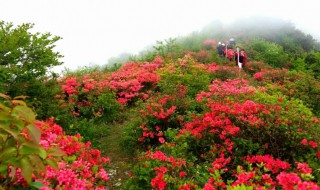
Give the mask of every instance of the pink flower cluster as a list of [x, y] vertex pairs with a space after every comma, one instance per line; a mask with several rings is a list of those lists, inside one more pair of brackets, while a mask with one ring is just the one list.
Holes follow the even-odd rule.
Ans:
[[[171, 119], [171, 118], [175, 113], [177, 108], [176, 106], [172, 106], [170, 105], [170, 101], [174, 100], [174, 97], [169, 95], [165, 95], [162, 97], [152, 97], [149, 101], [145, 103], [145, 110], [141, 110], [140, 112], [142, 117], [143, 118], [147, 120], [153, 118], [158, 122], [162, 124], [162, 125], [158, 125], [152, 126], [148, 124], [145, 122], [140, 125], [140, 127], [142, 130], [142, 136], [138, 139], [140, 142], [144, 142], [148, 138], [152, 139], [157, 138], [160, 143], [164, 143], [165, 141], [164, 136], [163, 138], [163, 133], [166, 129], [163, 125], [165, 125], [165, 123], [170, 123]], [[184, 92], [183, 87], [180, 87], [182, 95]]]
[[276, 178], [280, 186], [284, 189], [288, 189], [288, 190], [292, 189], [307, 190], [319, 190], [320, 188], [315, 182], [302, 181], [300, 177], [295, 173], [291, 173], [281, 172]]
[[268, 155], [262, 155], [264, 156], [256, 155], [258, 156], [254, 156], [250, 157], [249, 155], [246, 159], [249, 163], [264, 163], [264, 167], [271, 171], [273, 173], [277, 173], [281, 170], [286, 170], [290, 169], [290, 164], [286, 162], [282, 161], [279, 159], [274, 159], [272, 156]]
[[132, 101], [136, 98], [145, 99], [149, 98], [150, 89], [154, 88], [158, 82], [159, 78], [160, 78], [156, 71], [163, 64], [163, 60], [157, 56], [153, 62], [137, 63], [132, 62], [126, 64], [117, 71], [112, 73], [107, 73], [97, 72], [80, 76], [69, 76], [62, 80], [62, 94], [58, 94], [56, 97], [64, 101], [63, 106], [69, 106], [71, 111], [74, 116], [81, 116], [81, 108], [87, 108], [92, 112], [92, 117], [101, 115], [104, 109], [95, 104], [100, 94], [107, 90], [110, 90], [116, 93], [116, 98], [119, 103], [126, 104]]
[[[255, 189], [263, 189], [266, 187], [273, 189], [277, 187], [281, 187], [283, 189], [301, 189], [305, 190], [310, 189], [319, 189], [319, 186], [314, 182], [307, 180], [303, 180], [300, 176], [307, 174], [311, 176], [312, 170], [306, 163], [297, 163], [297, 167], [298, 171], [294, 174], [293, 172], [289, 173], [287, 171], [292, 169], [289, 164], [279, 159], [275, 159], [269, 155], [261, 155], [257, 156], [249, 156], [245, 159], [248, 161], [248, 171], [245, 170], [243, 166], [238, 166], [237, 172], [233, 174], [235, 176], [235, 180], [231, 184], [233, 187], [241, 185], [251, 186]], [[222, 157], [216, 159], [212, 164], [213, 168], [209, 168], [210, 173], [217, 175], [217, 173], [219, 177], [210, 177], [208, 181], [205, 185], [203, 189], [213, 189], [226, 188], [226, 184], [220, 179], [222, 179], [220, 175], [228, 168], [224, 165], [230, 162], [230, 157], [226, 159]], [[223, 167], [226, 167], [225, 169], [221, 169], [221, 167], [216, 168], [216, 163], [224, 163]]]
[[157, 69], [162, 66], [163, 60], [158, 56], [152, 63], [146, 62], [142, 64], [132, 62], [128, 63], [121, 67], [119, 71], [113, 72], [109, 78], [108, 76], [108, 85], [112, 91], [116, 92], [118, 96], [118, 100], [121, 104], [125, 104], [129, 102], [134, 98], [139, 97], [145, 100], [148, 96], [147, 90], [152, 87], [153, 87], [157, 84], [160, 77], [156, 72]]
[[210, 39], [203, 41], [202, 45], [207, 49], [211, 50], [215, 50], [217, 45], [217, 44], [216, 40]]
[[197, 95], [196, 100], [199, 102], [206, 98], [211, 97], [211, 98], [216, 97], [215, 99], [218, 99], [223, 100], [225, 97], [230, 96], [237, 96], [241, 94], [248, 95], [253, 94], [256, 90], [253, 88], [249, 86], [249, 82], [247, 80], [241, 79], [227, 79], [226, 81], [216, 80], [212, 81], [212, 85], [211, 83], [209, 87], [209, 92], [203, 92], [203, 91], [199, 94]]
[[[167, 184], [166, 181], [165, 174], [167, 173], [171, 173], [167, 175], [172, 175], [174, 174], [176, 178], [185, 178], [187, 174], [186, 172], [181, 169], [186, 166], [186, 162], [184, 159], [180, 158], [175, 158], [171, 156], [170, 157], [166, 156], [163, 152], [159, 151], [151, 152], [152, 151], [147, 151], [145, 155], [146, 156], [139, 158], [142, 159], [155, 160], [160, 161], [162, 166], [152, 168], [154, 172], [155, 171], [156, 175], [155, 177], [151, 179], [150, 183], [153, 188], [159, 190], [164, 190]], [[182, 186], [180, 189], [186, 189], [187, 187]]]
[[254, 74], [254, 79], [255, 79], [259, 81], [263, 79], [263, 74], [264, 76], [263, 72], [258, 72]]
[[62, 93], [55, 96], [63, 101], [62, 106], [69, 106], [70, 110], [74, 116], [78, 116], [82, 113], [80, 108], [95, 108], [90, 110], [94, 110], [92, 114], [95, 115], [100, 115], [103, 109], [94, 105], [97, 98], [102, 92], [106, 90], [108, 84], [106, 79], [107, 75], [103, 73], [96, 72], [94, 73], [88, 74], [81, 76], [70, 76], [61, 81], [65, 84], [62, 85]]
[[[103, 168], [103, 163], [110, 162], [109, 158], [101, 157], [101, 154], [99, 150], [90, 148], [91, 142], [83, 143], [82, 144], [80, 135], [71, 136], [65, 135], [61, 127], [53, 122], [53, 118], [46, 121], [37, 121], [36, 126], [41, 129], [41, 134], [40, 143], [47, 151], [54, 151], [59, 154], [65, 154], [58, 162], [58, 167], [56, 171], [52, 166], [46, 165], [46, 173], [44, 173], [39, 177], [34, 176], [32, 180], [41, 182], [45, 185], [40, 190], [61, 189], [67, 189], [71, 190], [76, 189], [93, 189], [98, 190], [105, 189], [105, 185], [109, 178], [107, 173]], [[15, 185], [25, 184], [19, 174], [17, 174], [18, 183]], [[55, 159], [51, 157], [47, 157], [47, 159]], [[59, 150], [63, 151], [59, 153]]]
[[285, 80], [286, 74], [287, 76], [288, 70], [286, 69], [271, 69], [265, 70], [267, 69], [263, 69], [259, 72], [256, 72], [254, 75], [254, 79], [255, 79], [264, 83], [269, 82], [276, 83], [280, 85], [283, 85]]
[[308, 146], [308, 145], [313, 148], [314, 148], [314, 149], [318, 147], [318, 146], [317, 142], [316, 142], [312, 140], [309, 141], [309, 143], [307, 139], [302, 139], [301, 144], [305, 145], [303, 146]]

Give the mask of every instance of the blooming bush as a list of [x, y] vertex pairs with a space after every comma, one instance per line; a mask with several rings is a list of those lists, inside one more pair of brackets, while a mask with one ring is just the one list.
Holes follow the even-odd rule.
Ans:
[[240, 71], [238, 67], [232, 66], [228, 66], [217, 65], [213, 63], [214, 64], [210, 64], [208, 69], [211, 71], [215, 79], [219, 79], [224, 81], [228, 79], [231, 79], [240, 78], [241, 75], [242, 77], [243, 78], [247, 78], [247, 77], [246, 73]]
[[[41, 173], [37, 176], [32, 176], [32, 181], [37, 184], [42, 184], [40, 189], [44, 190], [61, 188], [64, 189], [104, 189], [109, 178], [107, 173], [103, 168], [104, 163], [109, 162], [109, 158], [102, 157], [99, 150], [90, 148], [91, 142], [83, 143], [82, 144], [80, 135], [71, 136], [65, 135], [61, 127], [54, 123], [52, 119], [45, 121], [37, 121], [35, 124], [41, 131], [40, 145], [51, 154], [46, 157], [45, 163], [47, 164], [44, 168], [46, 172]], [[18, 167], [15, 177], [14, 186], [17, 187], [21, 186], [26, 187], [27, 185], [22, 175], [21, 171]], [[62, 156], [61, 159], [55, 162], [52, 156]], [[35, 164], [39, 167], [39, 163]]]
[[203, 41], [202, 45], [205, 49], [210, 50], [215, 50], [217, 46], [217, 42], [215, 40], [209, 39], [204, 41]]
[[81, 142], [82, 137], [79, 134], [74, 136], [65, 135], [61, 127], [55, 123], [54, 123], [52, 119], [45, 121], [35, 123], [42, 131], [40, 143], [45, 149], [50, 149], [51, 146], [56, 146], [60, 148], [66, 156], [63, 156], [56, 166], [46, 166], [47, 172], [40, 178], [35, 178], [35, 181], [43, 182], [44, 186], [42, 189], [54, 189], [58, 188], [69, 189], [104, 189], [109, 178], [103, 167], [104, 163], [110, 162], [109, 158], [101, 157], [101, 152], [97, 149], [92, 149], [90, 142], [85, 143]]
[[[265, 92], [249, 85], [248, 81], [241, 79], [223, 81], [215, 80], [209, 87], [209, 91], [199, 93], [196, 97], [197, 101], [204, 103], [203, 113], [191, 115], [191, 121], [186, 120], [188, 116], [187, 112], [181, 116], [183, 122], [179, 125], [167, 126], [165, 132], [161, 131], [160, 125], [153, 128], [146, 124], [155, 123], [152, 117], [161, 116], [151, 107], [142, 112], [152, 116], [141, 127], [145, 135], [142, 140], [159, 137], [159, 132], [150, 134], [149, 128], [161, 132], [160, 139], [163, 135], [170, 138], [164, 141], [158, 140], [156, 148], [154, 153], [148, 152], [141, 157], [132, 177], [127, 185], [135, 188], [160, 189], [200, 189], [235, 188], [243, 186], [255, 189], [272, 188], [296, 188], [301, 187], [318, 189], [318, 185], [314, 181], [319, 181], [319, 174], [315, 171], [320, 167], [318, 145], [319, 141], [318, 130], [319, 120], [311, 114], [309, 109], [302, 105], [299, 101], [289, 100], [283, 95], [270, 95]], [[183, 165], [179, 168], [168, 162], [168, 158], [175, 160], [179, 158], [183, 160]], [[170, 114], [167, 110], [163, 110], [162, 119], [166, 119]], [[161, 99], [155, 102], [166, 102]], [[152, 143], [150, 140], [143, 143]]]
[[[178, 128], [182, 125], [180, 124], [178, 112], [182, 110], [185, 105], [180, 104], [179, 107], [175, 106], [175, 101], [177, 97], [175, 96], [166, 95], [164, 96], [154, 96], [150, 99], [143, 105], [143, 109], [140, 111], [141, 119], [139, 123], [139, 127], [138, 134], [139, 136], [138, 141], [143, 144], [147, 145], [152, 145], [152, 146], [161, 144], [165, 142], [167, 137], [164, 135], [168, 128]], [[183, 95], [179, 97], [183, 97]]]
[[204, 63], [208, 63], [212, 62], [214, 58], [212, 50], [208, 51], [209, 50], [201, 50], [198, 52], [188, 52], [188, 54], [196, 60], [198, 61], [196, 62]]
[[62, 80], [62, 89], [63, 93], [56, 96], [58, 98], [62, 100], [62, 106], [67, 106], [74, 116], [89, 119], [94, 119], [98, 117], [102, 117], [109, 120], [115, 117], [116, 113], [120, 111], [120, 104], [126, 104], [138, 99], [139, 98], [144, 99], [148, 98], [148, 94], [150, 89], [155, 87], [159, 79], [159, 75], [154, 71], [161, 66], [163, 61], [161, 58], [157, 57], [152, 63], [146, 62], [142, 64], [134, 63], [134, 62], [126, 64], [117, 71], [110, 74], [106, 73], [97, 73], [97, 72], [80, 76], [69, 76]]
[[22, 181], [24, 186], [36, 184], [32, 183], [32, 175], [39, 177], [45, 171], [46, 159], [51, 158], [49, 163], [53, 164], [56, 163], [56, 156], [60, 156], [53, 153], [52, 151], [59, 151], [59, 149], [55, 148], [48, 150], [48, 151], [39, 145], [41, 131], [35, 126], [35, 115], [31, 109], [26, 106], [25, 102], [20, 99], [24, 97], [17, 97], [13, 99], [0, 93], [1, 98], [5, 99], [0, 105], [0, 175], [1, 189], [5, 188], [8, 189], [20, 181]]
[[244, 69], [248, 74], [252, 75], [256, 73], [261, 71], [262, 70], [269, 70], [274, 69], [271, 66], [263, 62], [259, 61], [250, 61], [246, 63], [246, 67], [244, 67]]
[[55, 96], [63, 101], [62, 102], [61, 106], [68, 107], [73, 116], [78, 117], [89, 119], [93, 119], [102, 116], [112, 118], [120, 109], [120, 105], [117, 103], [115, 94], [110, 91], [107, 86], [108, 84], [106, 80], [107, 75], [100, 73], [92, 73], [81, 76], [70, 76], [64, 79], [64, 83], [62, 87], [63, 94]]
[[131, 102], [135, 99], [139, 98], [144, 99], [148, 98], [148, 90], [154, 88], [158, 82], [160, 76], [156, 72], [157, 69], [163, 65], [163, 61], [160, 57], [156, 57], [153, 62], [146, 62], [142, 64], [132, 62], [125, 65], [119, 69], [119, 71], [112, 73], [110, 77], [108, 77], [108, 85], [112, 91], [116, 92], [118, 101], [122, 104], [126, 104]]
[[1, 171], [0, 175], [1, 187], [15, 188], [31, 186], [43, 189], [104, 189], [109, 176], [103, 168], [103, 164], [110, 160], [101, 156], [99, 150], [90, 148], [90, 142], [82, 144], [80, 135], [71, 136], [65, 135], [61, 127], [53, 122], [53, 119], [45, 121], [36, 121], [35, 116], [31, 109], [27, 107], [23, 101], [16, 99], [4, 102], [12, 107], [7, 107], [1, 103], [1, 136], [0, 157]]
[[260, 84], [274, 83], [278, 85], [282, 85], [285, 83], [285, 79], [287, 75], [288, 70], [286, 69], [278, 69], [266, 70], [262, 69], [261, 71], [254, 74], [254, 78], [259, 81], [260, 81]]

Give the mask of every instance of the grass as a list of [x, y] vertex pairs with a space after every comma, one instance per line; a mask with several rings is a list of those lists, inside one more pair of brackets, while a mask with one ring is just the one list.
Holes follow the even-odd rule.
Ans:
[[108, 123], [106, 125], [108, 133], [100, 139], [96, 139], [98, 143], [96, 148], [99, 148], [101, 151], [103, 156], [109, 157], [112, 161], [105, 168], [110, 177], [109, 182], [109, 186], [108, 190], [116, 190], [121, 189], [125, 181], [128, 179], [133, 163], [134, 154], [124, 150], [123, 145], [123, 139], [125, 135], [125, 130], [127, 126], [131, 123], [132, 119], [136, 118], [136, 112], [133, 107], [132, 109], [127, 109], [123, 112], [122, 112], [120, 116], [121, 120]]

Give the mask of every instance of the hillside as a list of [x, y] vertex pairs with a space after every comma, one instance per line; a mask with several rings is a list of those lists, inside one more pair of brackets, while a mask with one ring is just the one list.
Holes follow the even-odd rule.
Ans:
[[[44, 189], [183, 189], [319, 189], [320, 181], [319, 125], [320, 121], [320, 86], [319, 71], [320, 61], [319, 44], [310, 36], [296, 29], [288, 22], [259, 20], [243, 20], [238, 28], [239, 21], [227, 27], [215, 22], [200, 31], [186, 36], [157, 43], [152, 50], [147, 50], [136, 56], [132, 56], [127, 63], [102, 68], [88, 68], [58, 76], [30, 79], [28, 83], [9, 83], [15, 77], [2, 79], [6, 84], [2, 90], [9, 96], [28, 95], [26, 101], [30, 108], [22, 100], [23, 96], [14, 100], [2, 94], [5, 101], [1, 102], [0, 119], [1, 125], [0, 140], [6, 143], [0, 147], [0, 189], [30, 187]], [[236, 46], [244, 49], [247, 54], [247, 62], [244, 68], [239, 68], [234, 61], [218, 55], [216, 47], [219, 41], [225, 42], [231, 38], [236, 38]], [[31, 161], [36, 157], [37, 162]]]

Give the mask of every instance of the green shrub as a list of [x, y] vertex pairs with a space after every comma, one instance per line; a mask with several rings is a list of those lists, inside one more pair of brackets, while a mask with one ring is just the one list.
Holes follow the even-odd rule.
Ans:
[[288, 59], [288, 57], [281, 46], [275, 43], [270, 42], [263, 39], [257, 38], [252, 41], [248, 46], [246, 50], [249, 57], [254, 60], [263, 61], [275, 67], [287, 67]]
[[11, 99], [3, 94], [0, 94], [1, 98], [5, 99], [0, 105], [0, 185], [0, 189], [9, 189], [14, 184], [17, 171], [16, 168], [21, 168], [21, 175], [30, 186], [37, 185], [37, 183], [31, 183], [32, 179], [32, 175], [41, 176], [41, 173], [46, 172], [45, 165], [50, 164], [52, 167], [57, 166], [56, 158], [54, 153], [62, 150], [57, 148], [56, 150], [52, 149], [46, 150], [40, 145], [40, 139], [41, 131], [35, 124], [35, 113], [20, 99], [24, 97], [18, 97]]
[[191, 97], [195, 97], [198, 92], [207, 88], [211, 81], [210, 74], [209, 72], [200, 66], [196, 65], [195, 61], [192, 58], [186, 57], [182, 59], [178, 59], [176, 63], [169, 63], [174, 65], [176, 67], [165, 67], [165, 70], [160, 70], [159, 73], [161, 79], [158, 84], [159, 89], [162, 93], [167, 94], [173, 94], [175, 89], [180, 85], [187, 86], [187, 95]]

